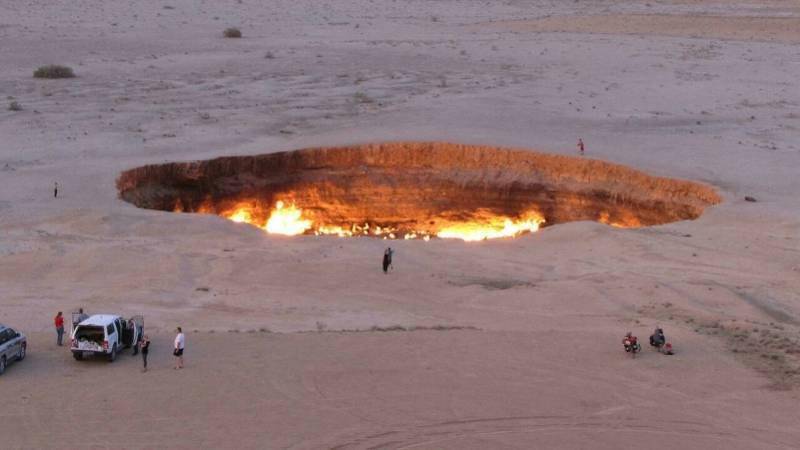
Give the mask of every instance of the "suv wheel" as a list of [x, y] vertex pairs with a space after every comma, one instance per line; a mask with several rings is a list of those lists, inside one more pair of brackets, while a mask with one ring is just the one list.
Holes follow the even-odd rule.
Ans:
[[108, 357], [109, 362], [112, 363], [115, 361], [116, 358], [117, 348], [115, 343], [114, 346], [112, 348], [111, 352]]
[[20, 350], [17, 359], [20, 361], [24, 359], [26, 355], [26, 344], [22, 344], [20, 348]]
[[6, 357], [4, 356], [2, 357], [0, 357], [0, 375], [1, 375], [5, 372], [6, 366]]
[[81, 361], [83, 358], [83, 353], [81, 352], [73, 352], [73, 356], [75, 360]]

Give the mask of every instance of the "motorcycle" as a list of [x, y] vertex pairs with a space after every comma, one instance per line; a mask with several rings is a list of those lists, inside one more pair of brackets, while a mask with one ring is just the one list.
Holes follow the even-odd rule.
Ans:
[[631, 353], [633, 359], [635, 358], [635, 354], [641, 351], [641, 346], [637, 340], [627, 338], [623, 340], [623, 344], [626, 352]]

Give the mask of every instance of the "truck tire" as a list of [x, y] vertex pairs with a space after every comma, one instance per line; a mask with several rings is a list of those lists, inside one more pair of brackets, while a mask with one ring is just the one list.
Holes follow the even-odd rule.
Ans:
[[110, 355], [109, 353], [108, 359], [109, 363], [113, 363], [116, 359], [117, 347], [115, 343], [112, 348]]
[[75, 360], [80, 361], [83, 359], [83, 353], [81, 352], [73, 352], [73, 356]]
[[19, 351], [17, 358], [18, 361], [22, 361], [25, 358], [26, 354], [26, 344], [22, 344]]
[[0, 375], [1, 375], [5, 372], [6, 366], [6, 357], [4, 356], [2, 357], [0, 357]]

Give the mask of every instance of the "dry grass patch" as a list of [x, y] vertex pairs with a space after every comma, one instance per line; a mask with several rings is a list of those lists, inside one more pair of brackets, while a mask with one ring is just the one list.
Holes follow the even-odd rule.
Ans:
[[374, 103], [375, 100], [364, 92], [356, 92], [353, 97], [355, 102], [355, 103], [362, 104], [369, 104]]
[[223, 36], [227, 38], [242, 38], [242, 33], [238, 28], [232, 27], [228, 28], [223, 31]]
[[772, 383], [770, 387], [774, 389], [786, 390], [800, 387], [800, 342], [797, 338], [799, 330], [792, 330], [793, 326], [771, 322], [765, 322], [727, 318], [700, 317], [687, 311], [675, 308], [670, 303], [654, 303], [640, 308], [640, 313], [663, 321], [668, 320], [692, 327], [697, 334], [721, 337], [730, 351], [741, 361], [766, 376]]
[[37, 68], [33, 73], [34, 78], [51, 79], [55, 79], [74, 78], [75, 76], [73, 69], [67, 66], [59, 65], [47, 65]]

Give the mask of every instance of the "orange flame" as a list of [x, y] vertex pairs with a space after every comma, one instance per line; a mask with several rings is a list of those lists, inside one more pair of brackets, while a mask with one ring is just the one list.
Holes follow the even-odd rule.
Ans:
[[428, 241], [432, 237], [461, 239], [465, 241], [478, 241], [497, 238], [514, 237], [526, 232], [536, 232], [545, 220], [541, 215], [534, 211], [529, 212], [517, 219], [493, 214], [490, 210], [479, 209], [466, 221], [456, 221], [441, 219], [434, 220], [439, 224], [436, 230], [408, 230], [402, 231], [392, 226], [381, 226], [369, 223], [359, 224], [352, 224], [348, 227], [339, 225], [315, 224], [314, 221], [304, 216], [304, 211], [293, 203], [288, 205], [283, 201], [278, 201], [264, 224], [264, 212], [255, 205], [241, 203], [232, 209], [219, 214], [230, 220], [239, 223], [247, 223], [263, 229], [268, 233], [293, 236], [312, 232], [317, 235], [333, 235], [341, 237], [366, 236], [381, 237], [385, 239], [421, 239]]
[[239, 209], [227, 217], [230, 220], [237, 223], [252, 223], [253, 218], [250, 212], [246, 209]]
[[500, 216], [492, 217], [487, 220], [475, 221], [453, 224], [440, 229], [436, 234], [437, 237], [444, 238], [457, 238], [466, 241], [479, 241], [489, 239], [508, 237], [514, 237], [525, 232], [537, 232], [541, 224], [545, 222], [544, 218], [534, 213], [528, 213], [525, 217], [519, 220], [512, 220], [511, 218]]
[[302, 219], [302, 210], [294, 205], [286, 206], [283, 201], [278, 201], [275, 208], [272, 212], [264, 228], [267, 232], [275, 234], [281, 234], [290, 236], [303, 234], [312, 227], [312, 222], [309, 220]]
[[601, 212], [597, 220], [598, 222], [617, 228], [634, 228], [642, 226], [641, 222], [637, 218], [632, 216], [629, 214], [617, 220], [611, 220], [609, 213], [604, 211], [605, 212]]

